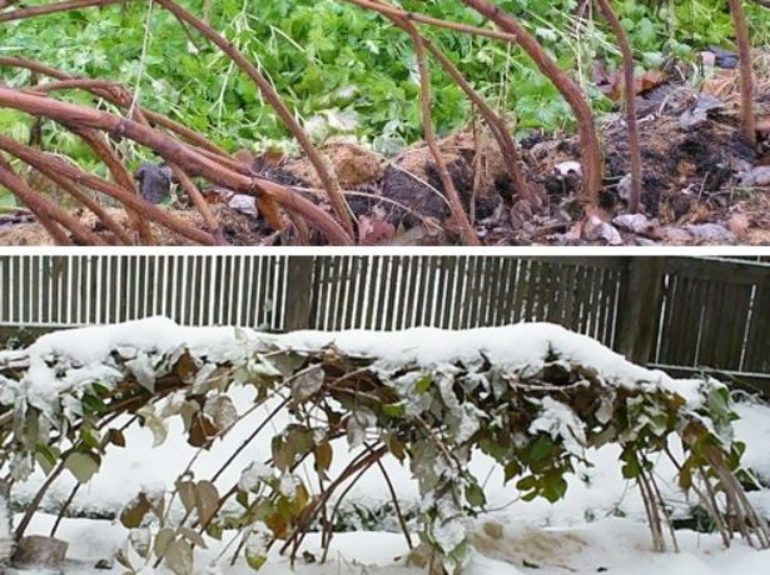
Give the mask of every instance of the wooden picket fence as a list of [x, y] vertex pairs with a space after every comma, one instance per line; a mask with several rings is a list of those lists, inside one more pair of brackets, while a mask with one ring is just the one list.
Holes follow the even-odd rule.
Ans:
[[286, 257], [258, 256], [149, 255], [127, 256], [105, 255], [85, 256], [30, 255], [0, 257], [0, 324], [48, 327], [89, 325], [120, 322], [162, 314], [186, 325], [229, 325], [252, 326], [270, 330], [282, 330], [283, 323]]
[[533, 257], [368, 255], [364, 256], [228, 255], [17, 255], [0, 257], [0, 326], [24, 326], [45, 330], [70, 326], [118, 322], [161, 314], [187, 325], [241, 325], [276, 331], [303, 329], [337, 330], [354, 328], [388, 330], [427, 326], [457, 329], [508, 324], [523, 321], [551, 321], [593, 337], [636, 360], [687, 372], [706, 366], [743, 374], [764, 381], [770, 372], [770, 263], [759, 261], [691, 258], [619, 257], [547, 258]]

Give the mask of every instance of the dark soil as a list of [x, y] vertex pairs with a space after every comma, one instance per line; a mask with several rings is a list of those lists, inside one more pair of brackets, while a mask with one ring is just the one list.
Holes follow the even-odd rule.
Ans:
[[[533, 208], [520, 202], [496, 142], [482, 130], [455, 134], [438, 142], [450, 176], [483, 242], [489, 245], [550, 244], [554, 245], [745, 244], [770, 244], [770, 187], [757, 186], [747, 189], [738, 185], [743, 175], [760, 165], [770, 163], [770, 156], [752, 149], [742, 137], [734, 111], [729, 102], [694, 124], [683, 123], [682, 116], [698, 105], [700, 95], [679, 89], [683, 94], [673, 99], [670, 89], [640, 98], [639, 124], [644, 167], [642, 213], [628, 220], [624, 181], [629, 171], [627, 133], [620, 114], [605, 118], [599, 130], [605, 152], [605, 182], [598, 213], [586, 214], [577, 199], [580, 192], [579, 143], [575, 137], [533, 133], [521, 141], [522, 165], [532, 188], [544, 199], [542, 207]], [[359, 223], [358, 240], [364, 244], [427, 244], [459, 242], [435, 161], [426, 146], [416, 146], [389, 160], [352, 143], [336, 142], [321, 149], [333, 165]], [[220, 203], [214, 207], [227, 240], [234, 245], [289, 245], [298, 242], [291, 225], [278, 234], [264, 218], [242, 214]], [[303, 158], [253, 163], [253, 171], [295, 189], [329, 208], [311, 165]], [[48, 235], [22, 211], [0, 216], [0, 246], [49, 243]], [[201, 228], [200, 217], [188, 206], [167, 208]], [[184, 245], [186, 241], [158, 228], [159, 242], [169, 245]], [[110, 239], [88, 212], [76, 212], [96, 231]], [[127, 221], [118, 208], [112, 210], [119, 220]], [[757, 101], [770, 100], [770, 94], [762, 92]], [[316, 233], [310, 241], [323, 242]]]

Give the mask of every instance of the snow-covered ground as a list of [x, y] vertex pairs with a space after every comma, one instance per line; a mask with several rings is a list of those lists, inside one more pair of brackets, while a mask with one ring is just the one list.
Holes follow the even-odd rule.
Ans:
[[[463, 575], [554, 575], [607, 573], [613, 575], [766, 575], [770, 566], [770, 551], [756, 551], [737, 541], [730, 549], [724, 549], [717, 536], [679, 531], [680, 553], [654, 553], [650, 550], [649, 533], [644, 525], [631, 519], [608, 518], [574, 527], [511, 529], [495, 546], [475, 555]], [[288, 560], [275, 556], [258, 572], [263, 575], [283, 575], [289, 573], [300, 575], [425, 575], [425, 569], [405, 566], [400, 559], [408, 550], [399, 534], [380, 532], [339, 533], [333, 540], [329, 561], [323, 565], [299, 561], [292, 572]], [[92, 573], [123, 572], [119, 569], [95, 571], [93, 566], [97, 560], [107, 557], [120, 543], [125, 534], [122, 529], [108, 522], [83, 519], [64, 520], [60, 533], [62, 537], [70, 541], [70, 561], [64, 572], [68, 575], [81, 575]], [[244, 575], [254, 572], [241, 563], [212, 568], [206, 565], [206, 559], [216, 555], [216, 549], [200, 553], [201, 573]], [[48, 531], [54, 518], [40, 513], [32, 524], [33, 530]], [[305, 548], [319, 557], [320, 549], [317, 538], [310, 536]]]
[[[678, 535], [681, 553], [653, 554], [642, 505], [635, 488], [619, 477], [616, 448], [610, 446], [599, 450], [592, 459], [596, 467], [580, 470], [581, 478], [572, 478], [565, 499], [553, 505], [541, 500], [526, 503], [514, 500], [514, 489], [504, 486], [492, 463], [481, 455], [473, 460], [479, 476], [488, 477], [490, 515], [479, 519], [479, 533], [483, 533], [483, 522], [492, 520], [504, 526], [504, 536], [499, 542], [484, 537], [485, 547], [467, 568], [464, 575], [555, 575], [605, 572], [620, 575], [718, 575], [766, 575], [770, 567], [770, 551], [755, 551], [737, 540], [733, 548], [724, 550], [718, 536], [681, 530]], [[153, 449], [151, 432], [136, 428], [126, 435], [131, 451], [112, 449], [105, 461], [105, 470], [80, 491], [72, 508], [82, 513], [116, 513], [129, 495], [146, 486], [172, 485], [181, 463], [196, 451], [185, 443], [180, 434], [170, 432], [168, 443]], [[408, 550], [401, 534], [394, 532], [358, 532], [336, 534], [328, 565], [298, 563], [295, 570], [298, 575], [422, 575], [424, 570], [405, 566], [401, 558]], [[86, 519], [64, 519], [56, 536], [70, 542], [68, 575], [91, 573], [97, 560], [110, 558], [127, 537], [127, 532], [117, 521]], [[737, 406], [743, 418], [736, 423], [736, 437], [748, 444], [744, 463], [770, 478], [770, 407], [748, 403]], [[368, 508], [380, 507], [389, 500], [382, 476], [374, 473], [351, 491], [349, 501]], [[391, 458], [386, 463], [405, 507], [418, 504], [418, 492], [407, 471]], [[226, 565], [212, 570], [208, 563], [219, 554], [219, 543], [209, 540], [211, 548], [196, 557], [201, 573], [231, 573], [238, 575], [252, 572], [240, 561], [235, 570]], [[237, 479], [238, 473], [249, 461], [270, 451], [267, 438], [241, 457], [221, 481], [222, 486]], [[54, 512], [74, 484], [74, 480], [64, 476], [53, 487], [43, 507]], [[39, 512], [28, 530], [28, 534], [48, 534], [56, 516]], [[202, 455], [194, 469], [202, 477], [216, 469], [218, 449]], [[289, 573], [288, 561], [275, 555], [260, 572], [266, 575]], [[770, 490], [748, 493], [754, 503], [770, 517]], [[246, 423], [224, 441], [235, 446], [253, 427]], [[42, 479], [41, 475], [16, 492], [16, 497], [30, 497]], [[683, 495], [667, 480], [667, 500], [684, 504]], [[305, 549], [320, 557], [317, 538], [309, 536]], [[657, 471], [664, 480], [673, 477], [673, 470], [662, 461]]]
[[[515, 488], [503, 485], [501, 470], [487, 457], [477, 454], [471, 464], [476, 476], [486, 479], [489, 513], [478, 519], [479, 549], [464, 575], [489, 575], [590, 573], [676, 575], [765, 575], [770, 572], [770, 551], [754, 551], [739, 541], [725, 551], [717, 535], [678, 531], [681, 553], [653, 554], [642, 503], [634, 486], [620, 477], [617, 446], [607, 446], [589, 454], [594, 466], [581, 468], [571, 479], [565, 499], [552, 505], [542, 499], [531, 502], [517, 501]], [[593, 341], [544, 323], [527, 329], [523, 326], [469, 331], [461, 334], [431, 330], [411, 330], [394, 335], [348, 332], [344, 334], [297, 333], [280, 336], [254, 335], [299, 348], [315, 348], [331, 341], [349, 353], [379, 356], [383, 361], [428, 363], [441, 362], [460, 356], [473, 361], [481, 350], [494, 361], [518, 366], [542, 357], [550, 345], [580, 364], [595, 365], [601, 373], [621, 381], [655, 381], [689, 392], [690, 382], [673, 380], [662, 374], [637, 367]], [[151, 431], [133, 426], [125, 434], [130, 449], [110, 448], [103, 462], [103, 471], [78, 491], [69, 511], [100, 516], [114, 515], [141, 488], [170, 488], [180, 470], [197, 451], [186, 443], [179, 419], [171, 420], [167, 442], [155, 448]], [[234, 357], [240, 350], [229, 328], [187, 330], [158, 319], [110, 330], [81, 330], [77, 338], [57, 333], [42, 339], [33, 351], [41, 357], [54, 350], [76, 353], [81, 360], [99, 361], [115, 345], [159, 346], [184, 342], [222, 357]], [[406, 566], [401, 558], [408, 552], [403, 536], [396, 532], [353, 532], [336, 534], [327, 565], [298, 563], [295, 572], [300, 575], [418, 575], [425, 570]], [[110, 558], [128, 534], [116, 520], [64, 519], [56, 536], [70, 542], [66, 574], [92, 573], [97, 560]], [[741, 419], [735, 423], [736, 438], [748, 444], [744, 462], [770, 484], [770, 406], [744, 401], [736, 406]], [[238, 424], [213, 451], [201, 453], [193, 468], [197, 478], [210, 477], [220, 465], [222, 455], [239, 446], [271, 409], [269, 403]], [[66, 473], [52, 486], [26, 534], [49, 534], [56, 512], [69, 495], [76, 481]], [[345, 500], [368, 509], [383, 507], [390, 499], [384, 479], [376, 470], [352, 489]], [[221, 491], [232, 485], [249, 462], [269, 458], [271, 433], [267, 429], [264, 436], [243, 452], [217, 483]], [[408, 470], [392, 458], [384, 460], [404, 508], [416, 508], [421, 498]], [[210, 540], [208, 551], [198, 551], [197, 562], [201, 573], [250, 573], [244, 563], [209, 565], [221, 550], [221, 543]], [[659, 461], [656, 468], [666, 498], [680, 515], [690, 504], [672, 481], [675, 472], [667, 461]], [[45, 477], [38, 473], [29, 481], [14, 488], [15, 501], [29, 501]], [[766, 517], [770, 517], [770, 489], [747, 494]], [[290, 572], [286, 559], [276, 557], [259, 572], [274, 575]], [[231, 393], [236, 406], [250, 406], [254, 391], [240, 388]], [[482, 536], [487, 520], [504, 527], [500, 540]], [[346, 465], [346, 449], [339, 448], [334, 454], [332, 474]], [[308, 537], [306, 549], [319, 557], [317, 538]]]

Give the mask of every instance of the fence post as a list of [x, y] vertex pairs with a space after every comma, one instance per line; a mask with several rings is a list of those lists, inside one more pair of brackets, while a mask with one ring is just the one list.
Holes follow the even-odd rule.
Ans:
[[314, 256], [288, 256], [286, 277], [286, 298], [283, 330], [288, 331], [311, 328], [311, 317], [313, 298], [313, 273], [315, 261]]
[[626, 281], [621, 293], [620, 306], [618, 312], [617, 331], [615, 339], [617, 350], [634, 363], [645, 364], [650, 361], [657, 334], [657, 320], [663, 293], [663, 258], [657, 257], [642, 256], [627, 258], [627, 266]]

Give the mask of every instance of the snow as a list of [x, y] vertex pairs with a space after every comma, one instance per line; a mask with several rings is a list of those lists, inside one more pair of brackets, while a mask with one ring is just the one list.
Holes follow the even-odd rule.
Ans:
[[[609, 444], [590, 453], [591, 466], [578, 465], [564, 499], [553, 505], [543, 500], [520, 502], [512, 485], [503, 485], [502, 470], [488, 457], [475, 452], [470, 463], [471, 472], [484, 481], [490, 511], [474, 521], [478, 549], [462, 575], [561, 575], [566, 572], [589, 574], [604, 569], [616, 575], [678, 575], [689, 572], [700, 575], [757, 575], [769, 572], [770, 551], [754, 551], [738, 541], [726, 551], [716, 535], [677, 531], [682, 553], [653, 554], [642, 503], [633, 485], [622, 478], [617, 461], [620, 448]], [[493, 362], [522, 372], [537, 371], [551, 351], [559, 354], [563, 360], [595, 369], [609, 383], [625, 386], [647, 381], [677, 390], [694, 403], [699, 382], [675, 380], [660, 372], [637, 367], [595, 341], [550, 324], [528, 324], [457, 332], [422, 328], [390, 333], [362, 332], [298, 332], [280, 335], [220, 328], [184, 328], [162, 317], [116, 325], [49, 334], [23, 352], [0, 352], [0, 366], [29, 358], [34, 369], [25, 382], [43, 397], [51, 393], [50, 385], [61, 386], [44, 361], [53, 354], [69, 358], [74, 372], [88, 375], [99, 369], [111, 349], [127, 348], [142, 354], [188, 346], [192, 353], [216, 361], [240, 361], [251, 348], [270, 344], [311, 351], [332, 344], [349, 354], [377, 358], [380, 370], [407, 363], [449, 371], [456, 360], [469, 364], [481, 361], [482, 352]], [[79, 490], [70, 509], [81, 514], [114, 514], [141, 489], [171, 489], [177, 474], [197, 451], [186, 443], [179, 418], [170, 420], [168, 440], [156, 448], [151, 430], [134, 426], [125, 431], [129, 450], [111, 447], [103, 460], [103, 471]], [[407, 566], [399, 558], [408, 552], [402, 536], [395, 532], [357, 532], [336, 534], [327, 565], [298, 563], [297, 575], [367, 574], [374, 575], [423, 575], [426, 570]], [[66, 575], [92, 573], [95, 560], [110, 558], [128, 535], [116, 520], [65, 519], [56, 536], [70, 542]], [[735, 405], [741, 419], [735, 423], [735, 438], [748, 444], [743, 463], [761, 477], [770, 478], [770, 407], [752, 401]], [[274, 406], [270, 401], [235, 426], [213, 450], [201, 452], [192, 469], [195, 478], [211, 477], [221, 465], [221, 455], [240, 445]], [[271, 427], [236, 459], [216, 483], [221, 492], [239, 480], [252, 486], [267, 470], [257, 463], [270, 457]], [[375, 470], [349, 491], [349, 503], [375, 510], [391, 500], [383, 476]], [[383, 461], [404, 509], [418, 509], [422, 499], [408, 469], [391, 457]], [[678, 514], [689, 504], [673, 480], [676, 471], [663, 459], [654, 468], [666, 499]], [[41, 509], [54, 514], [70, 494], [75, 481], [67, 472], [54, 483], [44, 499]], [[569, 434], [567, 414], [557, 412], [564, 406], [548, 404], [541, 420], [532, 425], [550, 433]], [[208, 539], [210, 550], [197, 552], [200, 573], [250, 573], [242, 561], [232, 569], [225, 565], [210, 570], [207, 563], [219, 553], [222, 544]], [[39, 471], [27, 482], [14, 486], [14, 499], [21, 504], [30, 500], [45, 478]], [[36, 513], [27, 534], [48, 534], [55, 517], [45, 512]], [[236, 387], [229, 395], [240, 413], [253, 402], [254, 390]], [[274, 555], [260, 573], [274, 575], [290, 572], [286, 559]], [[765, 516], [770, 516], [770, 489], [747, 494]], [[351, 454], [339, 447], [334, 450], [331, 476], [342, 470]], [[483, 535], [483, 523], [492, 519], [505, 530], [500, 541]], [[317, 536], [309, 536], [304, 547], [319, 558], [320, 546]], [[6, 525], [0, 498], [0, 546]], [[277, 419], [272, 429], [281, 428], [285, 420]]]
[[579, 454], [587, 443], [583, 431], [583, 426], [575, 414], [569, 407], [546, 396], [541, 401], [543, 410], [538, 418], [530, 424], [529, 433], [534, 435], [541, 431], [548, 434], [555, 440], [564, 437], [564, 446], [572, 453]]
[[[679, 530], [680, 552], [654, 553], [650, 550], [649, 534], [645, 526], [629, 519], [610, 518], [573, 528], [548, 528], [505, 531], [500, 540], [485, 539], [485, 553], [475, 553], [462, 575], [563, 575], [567, 573], [586, 575], [604, 572], [615, 575], [680, 575], [687, 573], [698, 575], [764, 575], [770, 562], [770, 550], [756, 551], [737, 541], [730, 549], [723, 549], [718, 536]], [[286, 560], [271, 552], [270, 561], [259, 571], [260, 575], [284, 575], [288, 573], [299, 575], [425, 575], [425, 568], [405, 566], [403, 557], [409, 552], [401, 536], [382, 532], [337, 533], [333, 541], [327, 564], [305, 563], [301, 558], [293, 571]], [[67, 519], [62, 522], [61, 536], [71, 542], [66, 575], [94, 573], [93, 566], [99, 559], [107, 559], [120, 545], [124, 535], [119, 528], [104, 521], [84, 519]], [[199, 555], [200, 573], [246, 575], [254, 572], [242, 563], [211, 568], [208, 563], [221, 549], [214, 545]], [[32, 530], [43, 532], [49, 530], [54, 520], [50, 515], [38, 514], [32, 522]], [[305, 547], [315, 558], [322, 555], [317, 534], [310, 534]], [[119, 566], [101, 573], [121, 573]], [[170, 572], [162, 568], [153, 572], [165, 575]]]
[[[717, 536], [678, 531], [682, 553], [659, 555], [652, 552], [642, 504], [634, 487], [621, 478], [617, 463], [619, 448], [610, 444], [591, 454], [592, 467], [578, 467], [576, 476], [570, 477], [566, 499], [552, 505], [543, 500], [510, 502], [517, 496], [512, 486], [503, 486], [501, 472], [488, 457], [475, 453], [470, 467], [479, 478], [486, 478], [490, 512], [478, 521], [494, 520], [504, 527], [506, 535], [500, 544], [477, 555], [464, 571], [464, 575], [563, 575], [565, 565], [576, 573], [596, 573], [599, 566], [622, 575], [681, 575], [684, 571], [705, 575], [758, 575], [766, 573], [770, 553], [749, 549], [739, 542], [730, 550], [724, 550]], [[134, 427], [125, 434], [132, 450], [111, 449], [104, 460], [104, 471], [81, 489], [72, 507], [80, 513], [115, 511], [136, 491], [147, 485], [170, 487], [179, 469], [196, 451], [183, 440], [180, 429], [171, 428], [168, 442], [154, 449], [151, 431]], [[322, 568], [316, 565], [298, 565], [297, 575], [363, 574], [378, 575], [424, 575], [424, 570], [408, 568], [393, 559], [407, 553], [403, 538], [397, 533], [337, 533], [330, 564]], [[69, 557], [83, 561], [67, 570], [67, 575], [90, 573], [94, 561], [111, 556], [128, 533], [115, 521], [66, 519], [57, 536], [71, 542]], [[748, 444], [744, 464], [756, 470], [768, 465], [766, 445], [770, 432], [770, 408], [761, 404], [740, 402], [736, 407], [743, 419], [736, 422], [736, 438]], [[390, 501], [382, 476], [375, 471], [350, 491], [349, 502], [374, 509]], [[404, 508], [417, 507], [422, 499], [407, 470], [391, 457], [384, 461]], [[238, 481], [250, 462], [270, 455], [269, 433], [247, 454], [243, 454], [217, 484], [221, 487]], [[655, 466], [667, 500], [680, 510], [686, 501], [673, 482], [674, 470], [664, 460]], [[75, 483], [66, 474], [56, 482], [42, 507], [55, 512]], [[232, 448], [240, 443], [265, 413], [259, 410], [223, 440]], [[218, 466], [217, 454], [225, 451], [204, 452], [194, 466], [196, 477], [210, 476]], [[48, 534], [54, 517], [40, 512], [27, 533]], [[39, 474], [14, 492], [19, 501], [28, 500], [44, 478]], [[770, 491], [750, 492], [751, 501], [770, 517]], [[275, 575], [289, 572], [285, 560], [276, 557], [260, 573]], [[339, 472], [346, 463], [346, 449], [335, 450], [332, 473]], [[236, 405], [247, 405], [251, 398], [244, 389], [233, 398]], [[237, 570], [222, 569], [221, 573], [248, 574], [249, 570], [242, 565]], [[317, 553], [318, 541], [311, 536], [306, 549]], [[266, 470], [257, 464], [251, 471], [255, 477]], [[205, 568], [208, 555], [202, 554], [197, 563]], [[527, 564], [540, 566], [539, 570], [523, 568], [525, 559]], [[376, 566], [366, 570], [355, 562]], [[211, 554], [218, 552], [212, 544]]]
[[[479, 365], [485, 356], [497, 366], [525, 375], [536, 373], [553, 353], [571, 364], [592, 368], [610, 385], [659, 385], [678, 392], [693, 406], [700, 400], [699, 380], [674, 380], [661, 371], [645, 369], [632, 363], [595, 340], [550, 323], [522, 323], [503, 327], [450, 330], [423, 328], [386, 332], [355, 330], [336, 332], [300, 331], [283, 334], [273, 334], [223, 327], [183, 327], [162, 316], [113, 325], [90, 327], [46, 334], [24, 351], [0, 352], [0, 367], [30, 357], [31, 365], [26, 379], [27, 395], [42, 401], [54, 391], [97, 380], [108, 381], [116, 375], [104, 363], [111, 351], [127, 349], [146, 354], [161, 351], [172, 351], [186, 345], [193, 355], [215, 361], [241, 362], [250, 350], [263, 349], [270, 344], [302, 351], [316, 351], [326, 346], [335, 346], [346, 354], [378, 359], [376, 367], [385, 370], [410, 363], [426, 369], [451, 369], [453, 364], [459, 361], [467, 365]], [[54, 356], [70, 359], [71, 368], [64, 379], [58, 378], [46, 361]]]

